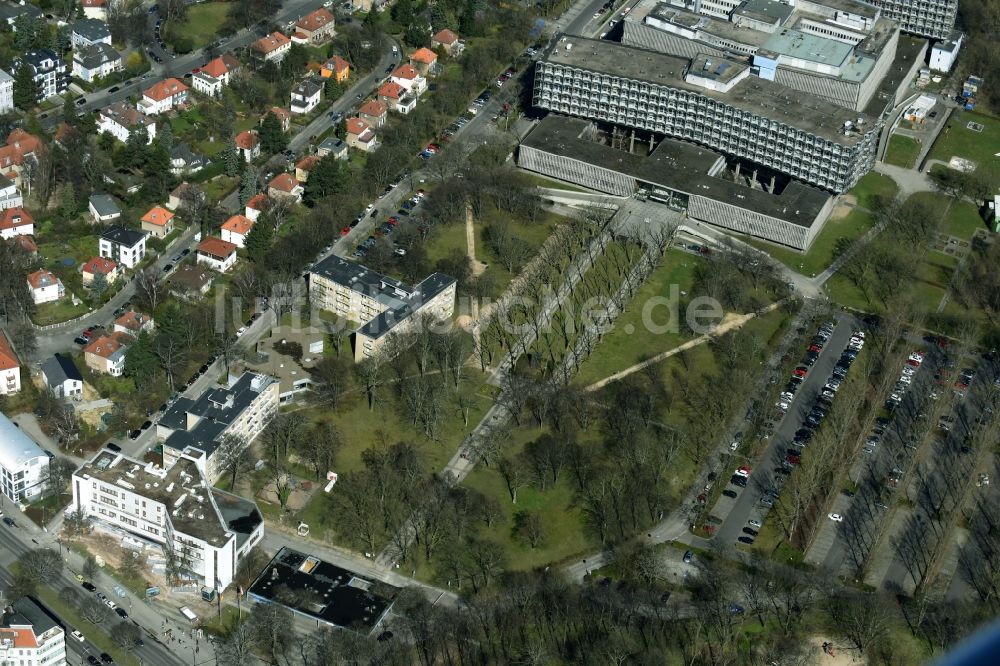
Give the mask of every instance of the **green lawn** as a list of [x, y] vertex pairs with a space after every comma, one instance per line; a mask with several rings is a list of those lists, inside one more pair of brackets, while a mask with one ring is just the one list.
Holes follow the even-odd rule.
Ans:
[[173, 36], [186, 36], [192, 40], [194, 49], [198, 49], [218, 38], [219, 27], [226, 21], [231, 4], [222, 2], [214, 2], [201, 4], [189, 5], [187, 9], [187, 19], [179, 25], [171, 26], [167, 33]]
[[913, 168], [922, 146], [920, 142], [907, 136], [895, 135], [891, 136], [885, 159], [886, 163], [906, 168]]
[[593, 190], [589, 190], [566, 182], [549, 178], [540, 174], [526, 171], [520, 172], [531, 182], [540, 187], [559, 189], [576, 192], [593, 192]]
[[803, 253], [787, 248], [780, 247], [757, 239], [746, 238], [747, 242], [764, 251], [793, 270], [808, 276], [815, 276], [827, 268], [832, 263], [847, 244], [856, 240], [871, 228], [875, 222], [870, 214], [855, 208], [844, 217], [836, 220], [829, 220], [814, 241], [807, 252]]
[[[947, 163], [954, 156], [959, 156], [976, 162], [979, 168], [995, 169], [1000, 166], [1000, 159], [994, 155], [1000, 151], [1000, 119], [980, 113], [961, 110], [956, 110], [949, 119], [947, 126], [939, 135], [929, 155], [930, 158], [937, 159]], [[984, 125], [983, 132], [976, 132], [967, 128], [969, 121]]]
[[898, 191], [898, 186], [890, 177], [871, 171], [862, 178], [854, 188], [846, 194], [852, 195], [856, 198], [858, 206], [871, 209], [875, 204], [878, 197], [889, 199], [895, 197]]
[[942, 227], [942, 232], [968, 240], [980, 229], [986, 229], [986, 225], [975, 206], [967, 201], [953, 203]]
[[[576, 380], [586, 385], [622, 370], [656, 354], [673, 348], [688, 339], [680, 333], [679, 326], [671, 326], [671, 330], [666, 332], [654, 332], [651, 327], [644, 324], [644, 314], [654, 325], [678, 324], [669, 308], [655, 303], [652, 299], [667, 298], [674, 304], [686, 300], [679, 292], [690, 292], [696, 266], [704, 260], [679, 250], [671, 250], [666, 253], [662, 265], [651, 274], [616, 321], [612, 330], [606, 334], [591, 356], [582, 364]], [[671, 292], [676, 292], [676, 300], [671, 299]]]
[[86, 314], [90, 308], [86, 301], [82, 301], [77, 305], [73, 305], [69, 296], [67, 295], [58, 301], [38, 305], [36, 313], [32, 319], [37, 324], [42, 326], [67, 321]]

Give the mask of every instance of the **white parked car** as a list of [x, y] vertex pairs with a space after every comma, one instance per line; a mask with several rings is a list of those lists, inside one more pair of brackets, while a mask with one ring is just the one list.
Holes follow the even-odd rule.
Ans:
[[85, 639], [84, 635], [78, 630], [75, 630], [71, 632], [71, 636], [78, 641], [83, 642]]
[[248, 329], [244, 326], [245, 327], [240, 327], [236, 332], [236, 334], [235, 334], [237, 338], [241, 337], [247, 330]]
[[829, 514], [828, 515], [829, 519], [835, 522], [842, 522], [843, 520], [843, 516], [839, 514], [835, 513], [831, 513]]

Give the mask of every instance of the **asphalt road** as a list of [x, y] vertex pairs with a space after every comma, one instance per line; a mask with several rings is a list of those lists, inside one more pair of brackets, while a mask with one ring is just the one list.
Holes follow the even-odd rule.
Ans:
[[[154, 82], [171, 76], [179, 77], [204, 64], [208, 58], [202, 48], [189, 54], [166, 59], [161, 63], [152, 62], [152, 67], [149, 73], [140, 78], [133, 79], [131, 84], [127, 85], [118, 84], [86, 95], [86, 103], [77, 107], [78, 112], [95, 111], [139, 93]], [[275, 15], [274, 22], [282, 25], [322, 6], [324, 0], [286, 0], [282, 6], [282, 10]], [[216, 50], [220, 54], [227, 51], [247, 46], [260, 37], [256, 30], [243, 30], [227, 38], [223, 38]], [[49, 112], [41, 121], [46, 130], [51, 130], [61, 122], [62, 115], [61, 108]], [[162, 57], [158, 45], [155, 50]], [[155, 24], [155, 14], [150, 16]], [[115, 92], [110, 92], [111, 88], [116, 88]], [[152, 27], [149, 35], [152, 40]], [[143, 50], [148, 47], [144, 43]]]
[[[712, 540], [727, 544], [735, 543], [750, 519], [765, 521], [768, 508], [759, 503], [766, 489], [775, 485], [774, 461], [784, 458], [783, 451], [790, 447], [795, 433], [800, 428], [835, 366], [850, 338], [855, 323], [852, 317], [841, 315], [833, 333], [796, 394], [786, 414], [772, 436], [766, 452], [756, 463], [746, 488], [741, 489], [731, 484], [729, 488], [739, 493], [735, 500], [722, 496], [716, 506], [716, 512], [720, 511], [720, 503], [727, 502], [732, 506], [719, 527]], [[741, 461], [734, 455], [732, 469], [748, 461]], [[804, 354], [805, 349], [796, 349], [795, 353]]]
[[[144, 646], [131, 651], [147, 666], [177, 666], [185, 663], [167, 647], [151, 637], [159, 632], [162, 619], [153, 607], [134, 599], [130, 594], [123, 600], [113, 593], [113, 583], [101, 573], [94, 582], [97, 587], [121, 606], [132, 609], [129, 619], [145, 629]], [[7, 567], [30, 549], [44, 546], [57, 549], [52, 536], [39, 530], [25, 518], [19, 517], [16, 529], [0, 524], [0, 575], [8, 577]], [[86, 654], [100, 655], [101, 651], [89, 641], [82, 643], [66, 635], [67, 650], [80, 658], [77, 663], [86, 664]], [[78, 588], [86, 594], [68, 567], [55, 579], [47, 582], [48, 587], [56, 591], [66, 586]], [[75, 627], [67, 625], [68, 631], [78, 629], [86, 636], [95, 630], [90, 626]], [[107, 626], [114, 626], [120, 618], [114, 616], [115, 622], [109, 622]], [[10, 502], [6, 501], [4, 510], [10, 512]]]

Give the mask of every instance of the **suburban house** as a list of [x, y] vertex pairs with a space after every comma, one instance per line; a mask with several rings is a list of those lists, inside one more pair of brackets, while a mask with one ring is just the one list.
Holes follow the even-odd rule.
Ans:
[[292, 174], [287, 173], [283, 173], [274, 177], [268, 184], [267, 195], [273, 198], [278, 198], [293, 199], [297, 202], [301, 200], [303, 189], [301, 185]]
[[107, 10], [108, 0], [82, 0], [83, 11], [86, 18], [98, 19], [104, 21], [107, 17]]
[[[181, 564], [185, 577], [204, 589], [215, 590], [220, 596], [229, 587], [247, 555], [263, 538], [264, 522], [255, 502], [212, 487], [214, 481], [205, 478], [198, 460], [185, 456], [161, 466], [104, 449], [74, 472], [71, 483], [73, 490], [72, 507], [96, 523], [102, 531], [128, 535], [126, 539], [140, 549], [149, 545]], [[108, 501], [115, 501], [116, 510], [109, 510]]]
[[245, 130], [236, 135], [234, 142], [238, 153], [241, 155], [246, 162], [250, 162], [255, 159], [260, 155], [260, 146], [258, 134], [255, 130]]
[[21, 174], [26, 159], [34, 159], [36, 151], [41, 144], [40, 139], [20, 128], [15, 128], [9, 134], [5, 146], [0, 147], [0, 171], [18, 187], [22, 186], [21, 179]]
[[101, 43], [111, 45], [112, 41], [110, 30], [104, 20], [85, 18], [78, 20], [72, 24], [71, 43], [74, 49], [82, 46], [86, 46]]
[[221, 227], [221, 237], [223, 241], [230, 243], [239, 248], [245, 247], [246, 238], [255, 223], [248, 216], [236, 214], [230, 217]]
[[104, 275], [107, 285], [116, 281], [120, 275], [119, 269], [117, 263], [110, 259], [102, 257], [94, 257], [82, 265], [81, 270], [81, 280], [84, 287], [89, 286], [98, 274]]
[[307, 114], [317, 107], [321, 100], [322, 86], [318, 83], [310, 79], [307, 79], [298, 83], [291, 91], [290, 95], [291, 99], [290, 108], [292, 114]]
[[121, 376], [123, 370], [127, 348], [127, 344], [130, 340], [129, 336], [116, 331], [110, 335], [101, 336], [90, 342], [84, 349], [85, 364], [94, 371], [113, 376]]
[[63, 284], [56, 276], [46, 269], [42, 269], [27, 275], [27, 282], [29, 287], [35, 304], [40, 304], [57, 301], [65, 295], [65, 289]]
[[387, 120], [388, 114], [388, 108], [385, 103], [377, 100], [370, 100], [361, 106], [358, 112], [359, 118], [374, 128], [378, 128], [383, 126]]
[[261, 193], [254, 196], [246, 203], [245, 210], [245, 216], [255, 223], [261, 214], [265, 211], [269, 204], [269, 201], [266, 194]]
[[366, 121], [360, 118], [349, 118], [346, 122], [345, 142], [350, 147], [367, 152], [372, 152], [378, 147], [377, 136]]
[[48, 98], [65, 92], [68, 85], [68, 76], [65, 72], [65, 63], [55, 52], [47, 48], [41, 48], [26, 52], [17, 62], [16, 70], [22, 65], [26, 65], [31, 71], [38, 90], [38, 101], [41, 102]]
[[425, 76], [429, 76], [436, 73], [438, 56], [434, 51], [425, 47], [421, 47], [412, 54], [409, 59], [409, 63]]
[[396, 68], [392, 73], [390, 77], [391, 81], [398, 84], [414, 95], [418, 96], [426, 90], [427, 86], [426, 78], [413, 66], [408, 64], [404, 64]]
[[457, 46], [459, 42], [459, 36], [454, 32], [449, 29], [444, 28], [431, 37], [431, 49], [441, 48], [452, 57], [459, 55], [460, 47]]
[[14, 182], [5, 176], [0, 175], [0, 210], [11, 208], [19, 207], [23, 206], [23, 198], [20, 192]]
[[[187, 190], [192, 187], [186, 180], [173, 189], [168, 197], [168, 200], [166, 204], [166, 209], [173, 211], [181, 207]], [[199, 195], [199, 199], [204, 202], [206, 194], [202, 190]]]
[[83, 396], [83, 382], [82, 375], [70, 356], [66, 356], [57, 353], [41, 364], [42, 379], [46, 385], [56, 398], [65, 398]]
[[378, 92], [378, 100], [386, 105], [389, 109], [405, 115], [412, 111], [415, 108], [417, 100], [415, 96], [409, 93], [404, 87], [393, 81], [388, 81], [381, 86]]
[[113, 225], [101, 234], [99, 242], [99, 255], [113, 260], [126, 268], [134, 268], [141, 262], [145, 255], [146, 233], [129, 229], [119, 225]]
[[110, 45], [103, 42], [85, 45], [75, 48], [73, 54], [72, 75], [88, 83], [123, 69], [123, 60], [120, 53]]
[[433, 273], [415, 286], [410, 286], [338, 256], [333, 253], [308, 269], [309, 298], [312, 305], [351, 320], [360, 321], [362, 325], [354, 334], [354, 361], [359, 362], [377, 353], [392, 333], [404, 333], [425, 315], [437, 320], [446, 321], [453, 315], [456, 290], [456, 279], [442, 273]]
[[0, 70], [0, 113], [6, 113], [14, 109], [13, 95], [14, 81], [12, 76], [5, 71]]
[[222, 88], [228, 86], [234, 74], [240, 69], [241, 65], [237, 58], [230, 53], [226, 53], [208, 62], [196, 73], [192, 77], [192, 87], [197, 91], [210, 96], [216, 96], [221, 93]]
[[21, 390], [20, 367], [19, 361], [13, 349], [5, 332], [0, 329], [0, 395], [13, 395]]
[[348, 159], [348, 146], [344, 141], [335, 137], [328, 137], [321, 142], [317, 147], [317, 156], [324, 157], [331, 154], [337, 159], [345, 160]]
[[171, 293], [183, 299], [189, 299], [199, 297], [207, 294], [214, 280], [215, 274], [207, 271], [199, 266], [188, 264], [184, 264], [173, 273], [167, 280]]
[[222, 462], [232, 453], [224, 448], [228, 442], [239, 442], [246, 447], [256, 438], [279, 408], [279, 382], [268, 375], [246, 372], [226, 387], [210, 386], [197, 398], [179, 397], [161, 417], [156, 426], [156, 437], [162, 444], [164, 466], [168, 467], [184, 454], [198, 461], [199, 467], [213, 484], [222, 473]]
[[310, 44], [319, 44], [329, 40], [335, 35], [335, 22], [333, 14], [328, 10], [324, 8], [320, 8], [300, 18], [295, 24], [296, 32], [301, 33]]
[[272, 114], [277, 118], [281, 125], [282, 131], [288, 132], [290, 128], [291, 116], [291, 112], [287, 109], [275, 106], [262, 116], [259, 123], [262, 123], [267, 114]]
[[75, 150], [76, 147], [73, 142], [83, 140], [83, 134], [77, 129], [65, 122], [61, 122], [58, 126], [53, 134], [53, 142], [64, 150]]
[[221, 273], [228, 272], [236, 262], [237, 256], [236, 252], [237, 247], [234, 243], [225, 241], [217, 237], [209, 236], [198, 245], [196, 251], [196, 263], [204, 264]]
[[101, 110], [98, 117], [97, 129], [99, 133], [104, 132], [110, 133], [121, 142], [126, 142], [131, 131], [145, 131], [148, 137], [147, 144], [151, 143], [156, 135], [156, 120], [152, 117], [144, 114], [124, 101], [113, 104]]
[[173, 223], [174, 213], [160, 206], [153, 206], [141, 219], [141, 229], [156, 237], [162, 238], [168, 235], [174, 228]]
[[121, 210], [114, 198], [107, 194], [93, 194], [89, 199], [89, 210], [92, 217], [96, 223], [106, 223], [118, 220], [121, 216]]
[[280, 62], [291, 47], [291, 40], [280, 32], [276, 31], [268, 35], [263, 37], [254, 42], [250, 48], [253, 56], [263, 61], [269, 61]]
[[295, 164], [295, 178], [299, 183], [303, 183], [307, 182], [309, 175], [320, 159], [320, 157], [316, 155], [308, 155]]
[[34, 221], [31, 215], [23, 208], [9, 208], [0, 212], [0, 238], [7, 239], [21, 235], [34, 235]]
[[130, 310], [115, 320], [114, 324], [113, 331], [130, 335], [137, 338], [141, 332], [152, 332], [154, 328], [154, 321], [151, 316], [132, 310]]
[[185, 174], [197, 171], [209, 165], [210, 161], [207, 157], [198, 153], [194, 152], [186, 142], [180, 142], [173, 146], [170, 154], [171, 168], [171, 172], [176, 176], [181, 176]]
[[188, 87], [182, 82], [175, 78], [169, 78], [155, 84], [143, 92], [143, 97], [137, 104], [137, 108], [146, 115], [154, 115], [168, 111], [185, 102], [188, 96]]
[[320, 69], [320, 73], [323, 78], [333, 78], [338, 82], [343, 82], [350, 76], [350, 66], [347, 60], [340, 56], [334, 55], [323, 64]]

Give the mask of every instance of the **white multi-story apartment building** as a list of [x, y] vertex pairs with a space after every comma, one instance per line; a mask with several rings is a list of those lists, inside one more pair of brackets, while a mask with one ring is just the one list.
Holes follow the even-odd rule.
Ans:
[[206, 586], [221, 591], [230, 585], [241, 560], [263, 538], [263, 521], [255, 503], [212, 487], [193, 458], [182, 456], [162, 468], [150, 463], [145, 463], [105, 449], [74, 473], [72, 480], [73, 503], [70, 509], [82, 512], [104, 526], [163, 549], [168, 560]]
[[6, 113], [10, 111], [14, 108], [13, 97], [13, 90], [14, 80], [12, 76], [4, 70], [0, 70], [0, 113]]
[[102, 20], [91, 18], [78, 19], [72, 26], [71, 41], [73, 48], [101, 43], [111, 46], [112, 40], [110, 31], [106, 23]]
[[33, 499], [43, 494], [49, 461], [49, 455], [32, 440], [5, 415], [0, 412], [0, 491], [7, 497], [16, 502]]
[[68, 83], [68, 77], [65, 71], [65, 63], [56, 53], [49, 49], [43, 48], [26, 52], [20, 59], [20, 63], [26, 64], [31, 70], [38, 85], [39, 94], [38, 98], [39, 102], [52, 96], [60, 94], [66, 90]]
[[22, 597], [0, 609], [0, 664], [12, 666], [64, 666], [68, 663], [66, 656], [65, 633], [61, 625], [61, 620], [30, 597]]
[[121, 55], [111, 46], [102, 42], [78, 46], [74, 51], [73, 55], [72, 74], [86, 82], [91, 82], [100, 77], [104, 77], [123, 69], [123, 61]]
[[183, 456], [187, 456], [196, 462], [204, 475], [213, 483], [219, 478], [226, 458], [232, 454], [231, 446], [247, 446], [262, 430], [276, 412], [279, 404], [279, 384], [274, 378], [256, 373], [245, 373], [225, 388], [212, 386], [196, 399], [181, 397], [166, 411], [157, 424], [156, 438], [163, 442], [164, 465], [168, 467]]
[[425, 316], [432, 320], [448, 320], [453, 315], [456, 289], [456, 279], [442, 273], [434, 273], [413, 287], [332, 254], [309, 270], [308, 279], [311, 304], [363, 324], [355, 333], [354, 348], [355, 361], [359, 362], [377, 353], [392, 333], [404, 335]]
[[99, 112], [97, 128], [100, 133], [106, 132], [111, 134], [120, 141], [127, 142], [130, 133], [134, 131], [146, 133], [146, 144], [152, 143], [156, 135], [156, 121], [154, 117], [143, 114], [125, 101], [113, 103]]
[[99, 256], [109, 258], [127, 268], [134, 268], [145, 258], [147, 233], [126, 228], [119, 225], [113, 225], [101, 234], [99, 241]]
[[693, 60], [597, 40], [563, 36], [536, 65], [533, 98], [535, 107], [692, 141], [835, 192], [848, 190], [874, 165], [881, 123], [854, 111], [749, 74], [750, 65], [736, 60], [700, 56]]

